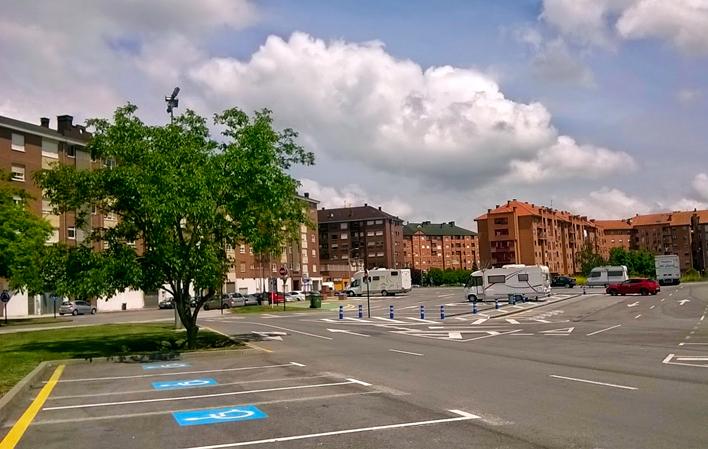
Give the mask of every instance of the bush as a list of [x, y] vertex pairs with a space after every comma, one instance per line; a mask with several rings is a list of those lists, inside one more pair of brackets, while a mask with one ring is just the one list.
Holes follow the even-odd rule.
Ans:
[[694, 269], [689, 269], [681, 278], [681, 282], [697, 282], [703, 280], [703, 279], [699, 272]]

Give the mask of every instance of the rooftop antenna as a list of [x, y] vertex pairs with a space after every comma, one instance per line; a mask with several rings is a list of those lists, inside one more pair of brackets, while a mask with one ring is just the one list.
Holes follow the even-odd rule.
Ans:
[[173, 121], [173, 109], [178, 107], [179, 101], [177, 98], [177, 96], [180, 91], [180, 87], [175, 87], [170, 97], [165, 96], [165, 101], [167, 104], [167, 111], [170, 115], [171, 121]]

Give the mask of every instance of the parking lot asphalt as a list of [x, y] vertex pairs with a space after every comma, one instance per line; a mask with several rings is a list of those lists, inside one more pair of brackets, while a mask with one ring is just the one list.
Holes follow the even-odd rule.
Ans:
[[[463, 410], [427, 408], [407, 402], [410, 392], [396, 391], [339, 373], [316, 371], [297, 361], [287, 361], [256, 351], [187, 358], [177, 361], [136, 364], [106, 362], [66, 366], [48, 398], [16, 448], [181, 448], [198, 449], [236, 447], [309, 448], [314, 446], [352, 448], [373, 447], [429, 448], [432, 443], [442, 447], [456, 447], [460, 442], [472, 440], [494, 445], [501, 435], [474, 424], [480, 417]], [[505, 437], [507, 447], [529, 448], [535, 446]]]

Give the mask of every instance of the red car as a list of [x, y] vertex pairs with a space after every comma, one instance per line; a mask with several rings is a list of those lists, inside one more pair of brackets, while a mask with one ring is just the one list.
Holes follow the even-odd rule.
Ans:
[[611, 284], [607, 287], [606, 292], [613, 296], [631, 294], [640, 294], [644, 296], [651, 294], [651, 295], [655, 295], [661, 290], [659, 285], [655, 280], [640, 278], [632, 278], [634, 279], [629, 279], [621, 283]]
[[283, 294], [274, 292], [270, 292], [269, 295], [270, 303], [273, 304], [280, 304], [284, 302], [285, 298]]

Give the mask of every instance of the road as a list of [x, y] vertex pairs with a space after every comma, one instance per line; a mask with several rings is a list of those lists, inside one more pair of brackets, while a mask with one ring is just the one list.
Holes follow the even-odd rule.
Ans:
[[[201, 325], [229, 335], [256, 337], [255, 349], [238, 356], [186, 359], [186, 365], [158, 366], [156, 371], [129, 365], [69, 366], [17, 448], [181, 447], [195, 449], [261, 446], [271, 448], [311, 447], [482, 448], [708, 448], [708, 283], [664, 287], [657, 296], [609, 297], [600, 290], [556, 289], [551, 302], [507, 305], [498, 310], [491, 304], [481, 305], [475, 315], [459, 289], [417, 289], [404, 297], [374, 298], [371, 318], [356, 316], [361, 299], [342, 301], [345, 318], [340, 320], [337, 312], [279, 313], [244, 316], [209, 312], [201, 318]], [[160, 380], [204, 381], [206, 375], [216, 384], [159, 393], [149, 381]], [[445, 319], [440, 319], [440, 304], [445, 307]], [[426, 317], [420, 317], [420, 305], [425, 305]], [[394, 304], [394, 319], [389, 318], [390, 304]]]

